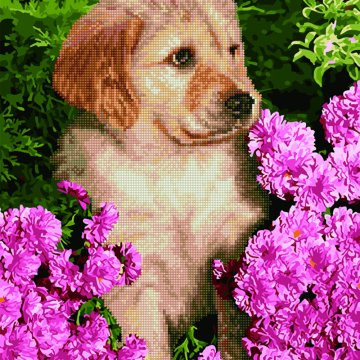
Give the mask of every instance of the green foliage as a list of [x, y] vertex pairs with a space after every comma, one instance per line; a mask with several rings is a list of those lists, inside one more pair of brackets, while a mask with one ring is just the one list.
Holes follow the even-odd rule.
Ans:
[[35, 206], [42, 203], [52, 204], [56, 198], [56, 186], [48, 186], [44, 192], [44, 186], [51, 181], [51, 165], [49, 160], [56, 147], [57, 140], [76, 114], [78, 110], [65, 103], [51, 88], [51, 74], [62, 43], [75, 20], [90, 9], [95, 2], [85, 0], [45, 1], [27, 1], [24, 6], [19, 0], [1, 0], [0, 5], [0, 193], [0, 208], [18, 207], [20, 203]]
[[13, 121], [10, 117], [6, 118], [4, 115], [0, 114], [0, 140], [1, 138], [0, 147], [0, 182], [3, 182], [12, 180], [16, 180], [16, 178], [11, 172], [9, 166], [14, 167], [18, 167], [22, 166], [17, 156], [19, 152], [27, 154], [32, 157], [42, 157], [36, 149], [42, 147], [43, 145], [40, 138], [35, 139], [25, 134], [30, 130], [22, 127], [24, 121], [18, 120]]
[[322, 80], [325, 72], [332, 68], [340, 68], [346, 66], [347, 72], [353, 80], [360, 80], [359, 68], [360, 64], [360, 56], [359, 52], [360, 46], [360, 25], [359, 21], [360, 15], [360, 0], [354, 0], [345, 1], [339, 0], [324, 0], [320, 3], [314, 0], [304, 0], [307, 6], [303, 10], [303, 16], [309, 20], [311, 14], [313, 18], [312, 22], [297, 23], [300, 33], [306, 33], [305, 41], [293, 41], [290, 46], [298, 45], [301, 49], [294, 55], [293, 62], [304, 57], [316, 66], [314, 70], [314, 79], [319, 86], [322, 86]]
[[314, 86], [313, 75], [313, 66], [305, 62], [292, 63], [293, 53], [289, 51], [289, 44], [299, 36], [295, 24], [303, 19], [301, 1], [281, 0], [274, 2], [270, 2], [266, 0], [253, 0], [245, 1], [237, 0], [238, 9], [237, 13], [242, 31], [242, 36], [245, 46], [245, 61], [249, 74], [256, 88], [261, 92], [263, 100], [262, 108], [268, 108], [272, 111], [279, 111], [287, 114], [286, 121], [304, 121], [310, 124], [318, 119], [316, 114], [324, 101], [322, 90]]
[[[173, 360], [190, 360], [194, 358], [194, 356], [199, 354], [208, 344], [195, 338], [195, 330], [197, 330], [196, 326], [191, 326], [186, 335], [185, 339], [182, 344], [175, 348], [173, 358]], [[211, 344], [216, 345], [216, 338], [214, 335], [213, 341], [212, 339]]]

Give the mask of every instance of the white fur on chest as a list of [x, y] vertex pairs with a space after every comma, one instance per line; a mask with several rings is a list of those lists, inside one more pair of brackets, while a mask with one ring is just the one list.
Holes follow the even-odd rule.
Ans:
[[134, 138], [127, 146], [122, 146], [112, 140], [107, 134], [95, 129], [73, 128], [65, 135], [59, 155], [62, 159], [55, 175], [56, 179], [64, 176], [68, 180], [80, 183], [89, 193], [96, 209], [102, 202], [110, 201], [115, 203], [119, 211], [119, 220], [111, 234], [107, 243], [132, 242], [142, 256], [142, 276], [127, 291], [129, 298], [142, 289], [153, 288], [161, 294], [166, 312], [175, 321], [186, 312], [191, 300], [198, 296], [199, 316], [209, 305], [202, 302], [206, 300], [197, 294], [204, 281], [211, 290], [211, 277], [207, 272], [216, 253], [231, 250], [235, 259], [240, 253], [236, 250], [245, 240], [249, 229], [260, 215], [260, 210], [247, 201], [246, 187], [235, 179], [241, 159], [235, 158], [232, 143], [203, 147], [178, 149], [169, 147], [155, 151], [150, 148], [142, 148]]
[[[120, 214], [120, 219], [110, 242], [116, 242], [116, 238], [127, 239], [136, 243], [145, 254], [157, 249], [152, 249], [148, 240], [151, 235], [158, 237], [167, 232], [174, 232], [174, 236], [183, 236], [182, 251], [188, 250], [192, 253], [199, 246], [221, 246], [220, 240], [226, 240], [233, 245], [243, 224], [254, 221], [254, 214], [245, 201], [241, 202], [235, 179], [238, 164], [232, 154], [230, 143], [170, 154], [153, 154], [140, 159], [134, 159], [109, 141], [93, 137], [89, 137], [86, 145], [87, 160], [90, 164], [88, 178], [101, 180], [91, 192], [97, 206], [97, 201], [115, 201]], [[146, 244], [141, 244], [141, 238], [146, 238]], [[157, 245], [162, 242], [154, 240]], [[163, 246], [168, 249], [167, 244]]]

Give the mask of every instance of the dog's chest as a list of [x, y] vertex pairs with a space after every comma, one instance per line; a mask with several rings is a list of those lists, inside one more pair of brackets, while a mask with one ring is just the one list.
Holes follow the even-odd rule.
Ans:
[[120, 218], [113, 234], [114, 241], [131, 241], [140, 247], [144, 254], [151, 253], [154, 249], [149, 245], [157, 243], [157, 254], [161, 248], [192, 252], [208, 246], [208, 254], [212, 247], [221, 246], [221, 241], [226, 241], [227, 245], [234, 244], [239, 233], [250, 220], [254, 220], [248, 203], [241, 198], [235, 176], [239, 164], [224, 151], [199, 153], [186, 155], [163, 156], [145, 161], [134, 160], [118, 152], [113, 148], [109, 147], [89, 159], [91, 172], [87, 178], [97, 181], [90, 186], [96, 206], [101, 201], [114, 201], [119, 210]]

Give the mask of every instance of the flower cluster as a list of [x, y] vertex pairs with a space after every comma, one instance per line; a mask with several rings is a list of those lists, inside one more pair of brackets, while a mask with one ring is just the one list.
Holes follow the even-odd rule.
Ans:
[[330, 142], [335, 148], [338, 147], [342, 148], [349, 144], [354, 144], [358, 143], [360, 131], [360, 83], [356, 82], [350, 89], [344, 92], [343, 95], [333, 97], [329, 103], [324, 104], [320, 121], [324, 128], [326, 140]]
[[235, 288], [229, 277], [235, 270], [217, 260], [213, 260], [213, 277], [217, 290], [228, 295], [229, 289], [238, 307], [254, 318], [247, 337], [242, 340], [244, 346], [254, 359], [276, 358], [307, 359], [359, 359], [360, 350], [360, 214], [343, 206], [331, 208], [337, 200], [357, 203], [360, 199], [360, 114], [360, 80], [341, 96], [335, 97], [323, 107], [322, 120], [327, 138], [335, 148], [325, 160], [315, 152], [313, 132], [303, 124], [297, 122], [286, 123], [279, 114], [264, 110], [260, 119], [251, 131], [249, 147], [251, 154], [255, 154], [260, 164], [259, 169], [261, 173], [258, 178], [263, 187], [283, 199], [293, 199], [297, 202], [286, 212], [281, 212], [279, 217], [273, 222], [270, 230], [262, 230], [252, 237], [240, 261], [238, 271], [234, 278]]
[[321, 120], [325, 130], [326, 137], [335, 148], [325, 161], [322, 156], [315, 152], [315, 145], [314, 132], [302, 122], [285, 122], [277, 112], [271, 114], [268, 109], [262, 111], [261, 118], [249, 133], [249, 148], [251, 155], [255, 154], [260, 164], [259, 169], [260, 173], [257, 178], [262, 187], [282, 199], [289, 200], [293, 199], [303, 208], [309, 208], [324, 211], [334, 205], [337, 200], [344, 199], [352, 203], [357, 202], [360, 197], [360, 178], [359, 174], [360, 160], [360, 144], [359, 140], [360, 132], [360, 82], [357, 82], [341, 96], [334, 96], [329, 103], [324, 105]]
[[[34, 208], [22, 207], [0, 213], [0, 358], [5, 359], [19, 358], [24, 359], [130, 359], [137, 360], [144, 359], [147, 354], [146, 342], [134, 335], [128, 335], [122, 348], [117, 351], [111, 349], [108, 341], [110, 333], [106, 319], [97, 310], [84, 315], [83, 320], [75, 323], [72, 319], [75, 312], [88, 300], [96, 296], [100, 296], [112, 289], [116, 285], [129, 285], [141, 275], [141, 256], [130, 243], [102, 247], [98, 245], [103, 244], [118, 218], [118, 213], [113, 203], [101, 204], [101, 213], [83, 221], [87, 225], [81, 237], [87, 241], [87, 247], [78, 252], [68, 249], [60, 252], [57, 248], [62, 236], [61, 222], [50, 212], [41, 206]], [[87, 193], [80, 185], [66, 181], [57, 184], [59, 191], [75, 196], [83, 210], [90, 201]]]

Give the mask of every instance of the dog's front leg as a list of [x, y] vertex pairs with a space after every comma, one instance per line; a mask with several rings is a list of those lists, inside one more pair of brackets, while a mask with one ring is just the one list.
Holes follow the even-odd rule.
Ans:
[[249, 326], [251, 319], [247, 314], [240, 311], [233, 300], [223, 300], [217, 293], [215, 302], [217, 311], [218, 323], [218, 349], [223, 360], [237, 360], [250, 359], [246, 352], [242, 347], [241, 340], [245, 335], [245, 329]]
[[151, 287], [139, 290], [140, 285], [140, 279], [138, 284], [135, 283], [130, 286], [122, 288], [118, 287], [113, 288], [109, 293], [104, 295], [104, 300], [105, 306], [109, 308], [111, 312], [122, 328], [122, 339], [124, 344], [127, 334], [135, 334], [144, 339], [150, 352], [145, 360], [171, 360], [171, 353], [169, 345], [168, 328], [166, 323], [164, 314], [160, 305], [161, 303], [160, 294]]

